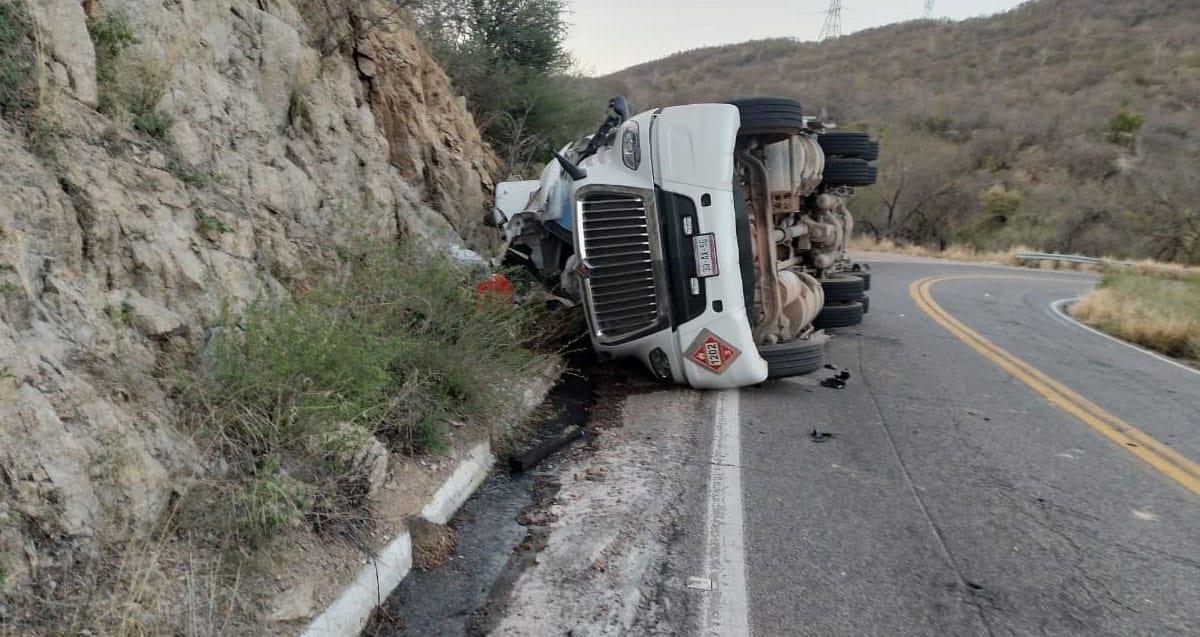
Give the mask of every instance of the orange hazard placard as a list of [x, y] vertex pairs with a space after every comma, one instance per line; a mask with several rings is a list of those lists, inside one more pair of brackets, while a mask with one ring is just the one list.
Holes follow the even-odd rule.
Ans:
[[690, 348], [689, 358], [695, 363], [715, 373], [720, 374], [739, 356], [740, 351], [708, 330], [706, 329], [699, 334]]

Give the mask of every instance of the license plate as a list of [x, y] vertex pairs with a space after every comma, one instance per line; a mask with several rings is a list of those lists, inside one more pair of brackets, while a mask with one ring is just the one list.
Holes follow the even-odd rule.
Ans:
[[697, 278], [705, 278], [715, 276], [719, 274], [714, 234], [710, 233], [693, 236], [693, 243]]

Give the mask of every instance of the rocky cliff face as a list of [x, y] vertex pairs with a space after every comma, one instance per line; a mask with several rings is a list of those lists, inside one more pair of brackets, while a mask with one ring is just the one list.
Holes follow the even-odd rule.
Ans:
[[[496, 163], [447, 79], [393, 12], [394, 3], [334, 0], [21, 0], [36, 20], [42, 94], [36, 134], [31, 125], [0, 120], [0, 485], [0, 587], [8, 591], [47, 569], [97, 551], [101, 541], [144, 528], [160, 515], [182, 478], [208, 470], [187, 434], [173, 424], [171, 399], [163, 382], [170, 353], [202, 347], [222, 310], [300, 288], [313, 280], [313, 264], [334, 262], [353, 241], [415, 234], [486, 249], [489, 238], [476, 222], [490, 197]], [[127, 119], [98, 112], [110, 73], [97, 82], [98, 56], [87, 22], [113, 15], [126, 16], [136, 39], [120, 54], [126, 79], [155, 87], [153, 114], [168, 125], [157, 135], [141, 132]]]

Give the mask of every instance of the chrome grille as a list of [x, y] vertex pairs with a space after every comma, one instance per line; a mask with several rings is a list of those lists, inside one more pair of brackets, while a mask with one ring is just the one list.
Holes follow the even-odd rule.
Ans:
[[607, 339], [615, 339], [655, 325], [661, 317], [651, 235], [645, 199], [640, 196], [623, 193], [592, 193], [584, 196], [580, 203], [580, 214], [583, 256], [590, 269], [587, 280], [592, 306], [594, 326], [599, 335]]

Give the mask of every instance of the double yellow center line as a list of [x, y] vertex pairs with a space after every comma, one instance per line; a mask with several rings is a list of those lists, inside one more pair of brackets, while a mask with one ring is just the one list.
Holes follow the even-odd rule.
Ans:
[[909, 289], [910, 294], [920, 309], [952, 334], [1002, 369], [1028, 386], [1054, 405], [1083, 422], [1122, 448], [1143, 460], [1161, 473], [1171, 478], [1194, 493], [1200, 496], [1200, 466], [1137, 428], [1101, 408], [1069, 388], [1005, 350], [994, 344], [950, 315], [932, 298], [931, 289], [937, 283], [950, 280], [988, 278], [1032, 279], [1015, 275], [954, 275], [927, 277], [914, 282]]

